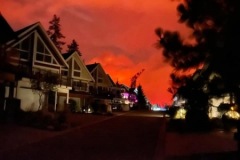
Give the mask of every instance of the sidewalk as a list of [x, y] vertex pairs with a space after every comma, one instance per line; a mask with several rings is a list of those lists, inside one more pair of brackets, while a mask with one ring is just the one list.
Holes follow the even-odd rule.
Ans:
[[206, 160], [226, 160], [224, 159], [233, 160], [237, 160], [237, 143], [234, 139], [233, 136], [234, 132], [213, 131], [209, 133], [191, 133], [183, 134], [172, 132], [168, 132], [166, 136], [165, 154], [168, 160], [199, 160], [197, 159]]

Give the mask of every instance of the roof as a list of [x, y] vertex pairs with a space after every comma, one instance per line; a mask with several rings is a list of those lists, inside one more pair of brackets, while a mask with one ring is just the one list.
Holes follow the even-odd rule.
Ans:
[[20, 35], [22, 33], [26, 31], [35, 25], [36, 25], [41, 22], [37, 22], [37, 23], [32, 24], [21, 29], [15, 32], [17, 34], [15, 35]]
[[64, 53], [62, 55], [65, 60], [71, 56], [75, 51], [70, 51], [72, 52]]
[[[65, 66], [63, 67], [68, 67], [67, 63], [66, 62], [60, 52], [56, 47], [55, 45], [49, 37], [40, 22], [36, 22], [38, 23], [34, 23], [15, 32], [13, 31], [15, 37], [14, 37], [11, 39], [8, 40], [12, 40], [7, 43], [7, 44], [9, 47], [17, 43], [18, 43], [19, 39], [23, 38], [24, 36], [28, 35], [34, 31], [37, 31], [39, 35], [40, 35], [44, 42], [44, 43], [48, 44], [50, 48], [49, 48], [52, 52], [54, 57], [56, 58], [60, 65]], [[11, 28], [10, 25], [9, 27]]]
[[117, 86], [116, 85], [109, 74], [107, 74], [107, 75], [113, 86]]
[[6, 20], [1, 13], [0, 11], [0, 36], [1, 34], [0, 39], [0, 43], [4, 43], [14, 38], [15, 37], [15, 33], [9, 24]]
[[99, 64], [100, 63], [96, 63], [87, 65], [86, 66], [90, 73], [91, 72], [99, 65]]

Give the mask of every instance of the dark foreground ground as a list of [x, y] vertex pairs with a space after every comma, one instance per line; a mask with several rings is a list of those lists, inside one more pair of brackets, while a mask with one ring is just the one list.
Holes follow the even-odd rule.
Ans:
[[225, 132], [221, 130], [215, 130], [210, 132], [198, 133], [182, 133], [171, 131], [166, 131], [167, 120], [157, 113], [147, 112], [119, 112], [112, 115], [73, 114], [68, 119], [70, 126], [64, 130], [60, 131], [56, 131], [42, 130], [34, 128], [21, 126], [13, 124], [0, 124], [0, 160], [43, 160], [53, 160], [57, 159], [66, 160], [76, 160], [80, 159], [89, 160], [93, 159], [98, 160], [126, 160], [130, 159], [141, 160], [199, 160], [237, 160], [237, 146], [236, 142], [233, 138], [233, 131]]

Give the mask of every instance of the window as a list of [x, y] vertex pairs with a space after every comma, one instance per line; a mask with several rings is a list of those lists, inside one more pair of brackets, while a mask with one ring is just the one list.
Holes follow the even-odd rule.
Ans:
[[75, 92], [76, 91], [80, 91], [81, 86], [81, 82], [79, 81], [73, 81], [72, 86]]
[[61, 75], [64, 76], [68, 76], [68, 70], [66, 70], [62, 69], [61, 71]]
[[81, 90], [83, 91], [87, 91], [87, 83], [82, 83], [81, 86]]
[[77, 62], [75, 61], [74, 60], [74, 64], [73, 69], [74, 67], [73, 72], [73, 76], [76, 77], [80, 77], [81, 75], [81, 69]]
[[73, 83], [73, 87], [75, 91], [87, 91], [87, 83], [86, 83], [79, 81], [74, 80]]
[[20, 43], [18, 44], [17, 49], [19, 51], [20, 55], [20, 59], [23, 61], [28, 61], [30, 57], [30, 55], [29, 57], [31, 51], [31, 47], [32, 41], [31, 43], [32, 39], [32, 36], [31, 36], [27, 38]]
[[98, 83], [103, 83], [103, 73], [102, 72], [98, 72]]
[[98, 79], [98, 83], [103, 83], [103, 80], [100, 76]]
[[36, 60], [39, 61], [48, 63], [57, 64], [56, 60], [54, 58], [51, 54], [49, 50], [47, 50], [49, 49], [45, 47], [41, 39], [39, 37], [37, 40], [37, 49]]

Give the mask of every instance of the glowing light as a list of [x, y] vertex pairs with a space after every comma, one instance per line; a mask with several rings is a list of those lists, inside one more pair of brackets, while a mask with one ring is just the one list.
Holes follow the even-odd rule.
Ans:
[[182, 108], [179, 108], [177, 111], [176, 115], [175, 115], [174, 119], [185, 119], [186, 113], [187, 112], [186, 109]]
[[151, 108], [152, 111], [165, 111], [168, 110], [164, 107], [158, 106], [157, 104], [153, 104]]
[[232, 110], [232, 106], [231, 109], [231, 110], [225, 113], [226, 116], [231, 119], [239, 120], [240, 118], [240, 114], [236, 111]]
[[127, 99], [128, 99], [129, 95], [129, 93], [125, 92], [121, 94], [122, 96], [122, 98]]
[[124, 102], [125, 104], [129, 104], [131, 102], [129, 100], [125, 100]]

